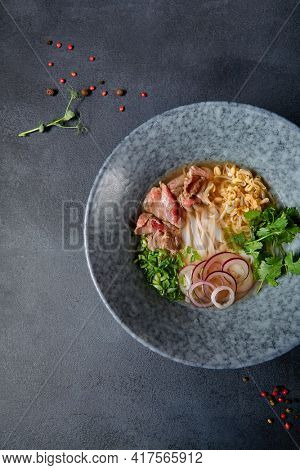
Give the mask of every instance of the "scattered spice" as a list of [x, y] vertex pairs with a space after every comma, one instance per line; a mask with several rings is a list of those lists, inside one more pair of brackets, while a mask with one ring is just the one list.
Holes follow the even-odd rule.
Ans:
[[275, 406], [276, 402], [272, 399], [269, 399], [269, 402], [271, 406]]
[[260, 395], [265, 398], [266, 396], [267, 398], [268, 393], [265, 391], [261, 391]]
[[56, 90], [55, 90], [52, 88], [47, 88], [46, 90], [46, 94], [50, 96], [54, 96], [56, 94]]
[[125, 110], [125, 106], [121, 105], [119, 108], [120, 113], [121, 112], [124, 112]]
[[56, 45], [57, 48], [61, 48], [62, 47], [62, 43], [61, 42], [57, 42]]
[[74, 47], [73, 44], [68, 44], [67, 48], [69, 49], [67, 50], [73, 50]]
[[99, 82], [99, 85], [101, 85], [105, 84], [105, 80], [99, 80], [98, 84]]
[[66, 82], [66, 79], [64, 78], [60, 78], [59, 81], [62, 85], [63, 84]]
[[283, 398], [282, 397], [278, 397], [277, 401], [280, 403], [283, 402]]
[[284, 426], [286, 430], [290, 430], [292, 426], [292, 424], [288, 422], [287, 421], [284, 425]]
[[70, 75], [73, 77], [76, 77], [77, 76], [77, 72], [73, 71], [71, 73], [70, 71]]
[[109, 93], [105, 90], [103, 90], [101, 93], [102, 96], [105, 96]]
[[126, 90], [125, 90], [121, 88], [117, 88], [115, 92], [117, 96], [122, 96], [126, 94]]
[[267, 418], [267, 423], [269, 424], [273, 424], [274, 423], [274, 419], [272, 418]]
[[48, 63], [49, 68], [50, 67], [54, 66], [54, 62], [50, 61]]
[[89, 90], [92, 91], [93, 91], [97, 88], [93, 85], [91, 85], [90, 87], [89, 85]]
[[81, 90], [81, 95], [85, 97], [89, 95], [89, 90], [86, 88], [85, 88]]
[[292, 402], [292, 400], [288, 399], [284, 400], [284, 403], [287, 404], [291, 404]]
[[246, 383], [249, 381], [249, 377], [247, 376], [243, 376], [242, 379], [243, 382]]
[[[77, 100], [80, 96], [79, 93], [74, 90], [70, 89], [69, 91], [70, 95], [69, 101], [66, 107], [64, 114], [60, 117], [53, 120], [47, 123], [46, 124], [42, 122], [36, 127], [32, 129], [19, 133], [17, 137], [24, 137], [32, 133], [37, 132], [43, 133], [47, 129], [53, 126], [68, 129], [76, 129], [80, 133], [87, 131], [85, 127], [81, 122], [78, 116], [70, 107], [73, 101]], [[76, 120], [77, 120], [76, 124], [72, 126], [65, 124], [71, 120]]]
[[95, 61], [95, 56], [89, 56], [89, 61], [91, 62]]
[[293, 409], [291, 408], [287, 408], [285, 409], [286, 413], [292, 413]]
[[52, 45], [53, 43], [53, 41], [49, 39], [47, 41], [47, 45]]
[[272, 396], [276, 397], [278, 394], [278, 390], [274, 389], [272, 393]]
[[284, 420], [285, 420], [287, 416], [286, 415], [285, 413], [281, 413], [280, 416], [281, 419]]
[[287, 394], [288, 396], [289, 390], [285, 388], [284, 388], [281, 393], [282, 393], [282, 395], [286, 396]]
[[140, 94], [141, 97], [147, 97], [148, 95], [149, 94], [145, 91], [142, 91]]
[[298, 420], [300, 417], [300, 415], [299, 414], [295, 414], [294, 417], [295, 420]]

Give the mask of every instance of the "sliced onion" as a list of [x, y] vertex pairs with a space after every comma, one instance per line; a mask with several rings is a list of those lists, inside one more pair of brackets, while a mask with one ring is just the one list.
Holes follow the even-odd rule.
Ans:
[[192, 275], [192, 282], [194, 283], [202, 279], [202, 274], [203, 268], [206, 263], [206, 260], [203, 261], [199, 262], [198, 262], [196, 266], [194, 268]]
[[237, 257], [233, 257], [223, 263], [222, 270], [226, 272], [229, 272], [236, 280], [239, 283], [245, 280], [247, 277], [249, 273], [249, 264], [243, 258]]
[[253, 274], [251, 269], [249, 269], [249, 273], [246, 279], [238, 284], [237, 293], [240, 294], [248, 292], [252, 287], [254, 283], [254, 281]]
[[203, 295], [202, 297], [203, 301], [199, 301], [195, 298], [193, 294], [194, 294], [195, 289], [201, 286], [209, 286], [213, 288], [215, 287], [210, 283], [206, 281], [201, 280], [191, 285], [189, 290], [188, 295], [191, 301], [195, 306], [203, 308], [209, 307], [213, 304], [212, 303], [210, 298], [207, 298]]
[[[213, 291], [211, 295], [211, 301], [215, 307], [216, 306], [219, 309], [224, 309], [228, 307], [234, 303], [235, 297], [234, 291], [228, 286], [223, 285], [223, 286], [216, 287]], [[223, 304], [219, 303], [216, 299], [216, 296], [223, 291], [227, 291], [229, 292], [229, 296], [228, 300], [224, 303]]]
[[[185, 296], [189, 295], [188, 294], [188, 291], [192, 283], [192, 274], [195, 267], [194, 265], [190, 264], [181, 269], [178, 275], [180, 289]], [[183, 286], [182, 279], [184, 280], [184, 284]]]
[[225, 262], [230, 259], [236, 256], [234, 253], [230, 252], [221, 252], [212, 256], [207, 260], [205, 265], [204, 266], [202, 275], [203, 279], [207, 279], [205, 278], [212, 272], [218, 271], [222, 271], [222, 267]]
[[[237, 283], [234, 277], [234, 276], [227, 272], [223, 271], [216, 271], [211, 273], [207, 276], [205, 280], [213, 284], [217, 287], [221, 285], [227, 285], [232, 288], [235, 292], [237, 289]], [[218, 279], [222, 282], [220, 282], [215, 285], [214, 279]]]

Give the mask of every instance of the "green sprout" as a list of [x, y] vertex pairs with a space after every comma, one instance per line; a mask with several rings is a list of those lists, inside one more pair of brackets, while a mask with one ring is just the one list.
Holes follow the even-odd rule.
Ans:
[[[82, 133], [88, 130], [82, 123], [80, 119], [78, 114], [70, 108], [73, 102], [77, 100], [81, 97], [80, 93], [70, 87], [69, 92], [69, 100], [64, 113], [62, 116], [47, 123], [41, 123], [36, 127], [32, 129], [19, 133], [17, 137], [24, 137], [32, 133], [37, 132], [43, 132], [47, 129], [53, 126], [62, 128], [67, 129], [76, 129], [78, 133]], [[67, 125], [66, 123], [72, 120], [76, 120], [73, 125]]]

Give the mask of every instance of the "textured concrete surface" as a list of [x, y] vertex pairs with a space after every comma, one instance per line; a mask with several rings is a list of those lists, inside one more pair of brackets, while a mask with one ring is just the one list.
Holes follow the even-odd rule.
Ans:
[[[300, 348], [275, 360], [249, 369], [255, 380], [244, 384], [241, 379], [246, 371], [211, 371], [179, 365], [150, 352], [127, 335], [111, 317], [98, 297], [88, 273], [83, 251], [64, 251], [62, 245], [62, 203], [67, 200], [86, 201], [91, 185], [103, 161], [121, 139], [137, 126], [156, 114], [179, 105], [208, 100], [236, 100], [275, 111], [299, 125], [299, 35], [296, 27], [300, 16], [300, 8], [294, 10], [297, 0], [159, 1], [26, 1], [26, 8], [20, 0], [0, 0], [1, 127], [1, 191], [0, 219], [1, 251], [0, 290], [1, 302], [0, 331], [0, 447], [11, 448], [270, 448], [295, 449], [299, 436], [294, 427], [292, 432], [293, 441], [277, 421], [272, 427], [264, 423], [272, 411], [258, 396], [257, 386], [267, 388], [276, 383], [284, 383], [300, 398], [299, 376]], [[18, 132], [61, 113], [65, 105], [64, 86], [55, 98], [44, 96], [44, 89], [73, 69], [78, 70], [78, 78], [71, 81], [81, 87], [103, 78], [108, 91], [119, 85], [128, 89], [125, 113], [118, 113], [119, 100], [109, 95], [104, 99], [97, 92], [83, 103], [80, 110], [92, 132], [84, 138], [60, 129], [25, 139], [15, 138]], [[46, 46], [47, 37], [76, 45], [72, 53]], [[145, 88], [149, 94], [147, 100], [139, 100], [137, 92]], [[96, 54], [96, 63], [90, 64], [86, 58], [91, 54]], [[49, 59], [56, 63], [52, 70], [45, 67]]]

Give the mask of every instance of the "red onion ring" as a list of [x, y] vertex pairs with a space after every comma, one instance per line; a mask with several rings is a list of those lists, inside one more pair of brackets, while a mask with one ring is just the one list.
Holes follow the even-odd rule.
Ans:
[[201, 278], [201, 277], [204, 265], [206, 264], [206, 260], [199, 262], [194, 268], [192, 275], [192, 282], [194, 283], [202, 279]]
[[[188, 291], [192, 283], [192, 274], [195, 266], [190, 264], [186, 266], [179, 271], [178, 278], [179, 285], [180, 289], [185, 296], [189, 295], [188, 294]], [[187, 284], [186, 286], [182, 284], [181, 279], [183, 277]]]
[[[234, 291], [228, 286], [223, 285], [215, 288], [211, 295], [211, 300], [214, 306], [218, 308], [219, 309], [224, 309], [228, 307], [234, 303], [235, 297]], [[223, 304], [217, 302], [216, 297], [218, 293], [223, 291], [226, 290], [229, 292], [229, 299]]]
[[[205, 280], [208, 282], [212, 283], [214, 286], [214, 288], [219, 287], [219, 285], [223, 285], [231, 287], [231, 288], [235, 293], [237, 290], [237, 283], [234, 277], [230, 274], [224, 271], [217, 271], [210, 273]], [[219, 277], [221, 284], [217, 285], [214, 284], [213, 279]], [[210, 290], [204, 287], [204, 288], [207, 296], [212, 294], [206, 291]]]
[[207, 260], [205, 265], [204, 266], [202, 274], [203, 279], [207, 279], [206, 278], [210, 272], [221, 271], [223, 265], [227, 260], [232, 258], [236, 256], [236, 254], [231, 252], [221, 252], [212, 256]]
[[[248, 277], [250, 268], [249, 267], [249, 263], [248, 265], [247, 261], [242, 258], [238, 257], [234, 257], [224, 262], [222, 268], [223, 271], [228, 272], [238, 281], [236, 282], [241, 282], [245, 280]], [[236, 276], [229, 269], [234, 266], [238, 266], [241, 267], [243, 271], [243, 275], [241, 279], [236, 279]]]
[[189, 297], [192, 303], [196, 306], [202, 308], [210, 307], [212, 304], [211, 300], [207, 298], [207, 302], [203, 303], [204, 302], [201, 303], [196, 300], [193, 295], [194, 290], [198, 287], [201, 286], [209, 286], [213, 288], [214, 290], [214, 286], [210, 283], [202, 280], [192, 284], [189, 289], [188, 294]]

